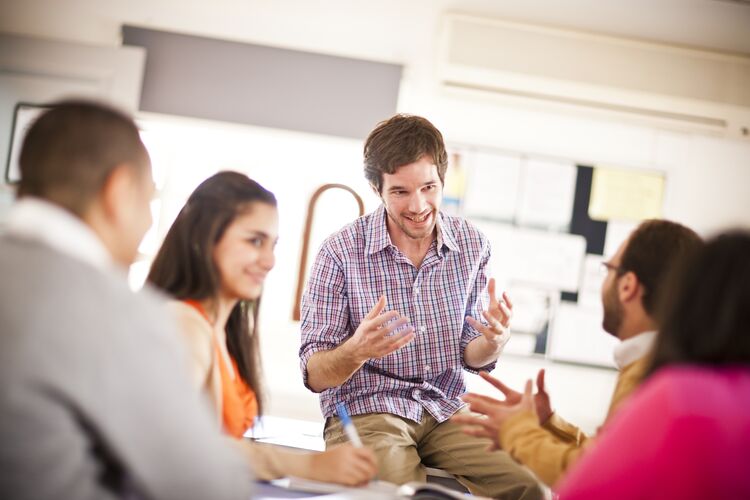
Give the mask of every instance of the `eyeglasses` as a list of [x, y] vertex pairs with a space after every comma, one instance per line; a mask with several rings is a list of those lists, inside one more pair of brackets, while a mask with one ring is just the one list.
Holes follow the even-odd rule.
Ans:
[[617, 274], [621, 274], [626, 270], [621, 267], [622, 266], [617, 266], [608, 262], [604, 261], [600, 264], [602, 265], [602, 270], [605, 274], [609, 272], [609, 271], [613, 271]]

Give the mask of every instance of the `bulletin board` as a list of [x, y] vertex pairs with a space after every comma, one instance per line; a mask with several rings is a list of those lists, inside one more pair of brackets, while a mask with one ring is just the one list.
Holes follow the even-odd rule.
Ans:
[[[467, 146], [452, 146], [445, 190], [450, 196], [446, 210], [465, 217], [474, 223], [486, 234], [492, 245], [490, 272], [502, 289], [507, 290], [514, 302], [513, 334], [505, 352], [521, 355], [540, 356], [557, 361], [614, 368], [612, 353], [617, 340], [603, 331], [600, 292], [603, 276], [601, 264], [642, 220], [661, 216], [665, 179], [663, 172], [604, 165], [585, 165], [554, 158]], [[460, 171], [459, 181], [452, 185], [451, 169]]]

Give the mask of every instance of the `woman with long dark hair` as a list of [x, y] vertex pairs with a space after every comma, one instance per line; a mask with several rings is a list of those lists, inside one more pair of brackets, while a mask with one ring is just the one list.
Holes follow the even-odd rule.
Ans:
[[355, 448], [349, 445], [314, 454], [295, 454], [273, 447], [255, 445], [241, 438], [261, 413], [263, 396], [257, 320], [262, 288], [266, 275], [275, 265], [274, 249], [278, 233], [278, 217], [275, 196], [247, 176], [234, 172], [220, 172], [205, 181], [193, 192], [173, 223], [152, 265], [147, 281], [177, 299], [170, 305], [184, 332], [192, 358], [192, 371], [196, 385], [208, 393], [225, 432], [238, 439], [250, 458], [257, 477], [267, 479], [288, 475], [347, 484], [360, 484], [372, 478], [375, 471], [374, 458], [369, 450]]
[[678, 498], [683, 499], [728, 498], [750, 498], [750, 346], [750, 232], [732, 232], [714, 238], [674, 275], [672, 294], [665, 294], [662, 324], [643, 386], [607, 425], [594, 445], [565, 479], [559, 490], [561, 499]]

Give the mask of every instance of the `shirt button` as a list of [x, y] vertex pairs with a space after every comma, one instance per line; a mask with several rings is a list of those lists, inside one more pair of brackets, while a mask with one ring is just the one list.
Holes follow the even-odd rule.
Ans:
[[421, 333], [425, 333], [426, 331], [426, 326], [423, 325], [419, 327], [420, 334]]
[[430, 366], [429, 365], [425, 365], [424, 367], [424, 371], [427, 372], [431, 371], [430, 370]]
[[415, 286], [414, 291], [414, 293], [417, 294], [419, 294], [420, 291], [418, 287], [417, 289]]

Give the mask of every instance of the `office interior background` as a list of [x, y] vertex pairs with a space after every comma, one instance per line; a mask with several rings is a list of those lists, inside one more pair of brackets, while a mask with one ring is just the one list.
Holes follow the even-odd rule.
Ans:
[[[540, 0], [536, 1], [472, 0], [351, 1], [339, 0], [190, 0], [0, 0], [0, 154], [6, 175], [0, 187], [0, 227], [14, 196], [14, 155], [25, 124], [50, 101], [71, 95], [109, 99], [135, 114], [152, 159], [158, 194], [152, 205], [154, 223], [128, 276], [134, 289], [140, 286], [163, 236], [190, 192], [205, 178], [224, 169], [241, 170], [274, 192], [278, 198], [281, 223], [276, 265], [264, 289], [260, 328], [269, 414], [321, 421], [316, 396], [303, 387], [298, 364], [299, 324], [294, 317], [308, 204], [318, 187], [341, 183], [358, 193], [367, 212], [379, 203], [362, 176], [362, 142], [375, 123], [398, 111], [426, 116], [442, 131], [451, 154], [443, 207], [476, 222], [493, 241], [493, 274], [516, 301], [515, 333], [494, 374], [516, 388], [544, 367], [555, 409], [591, 432], [602, 421], [615, 379], [611, 354], [615, 341], [600, 329], [599, 266], [643, 218], [662, 217], [685, 223], [705, 237], [730, 227], [750, 227], [750, 2], [739, 0]], [[303, 279], [323, 238], [359, 215], [357, 203], [348, 191], [332, 188], [321, 195], [315, 206]], [[492, 394], [485, 382], [469, 375], [469, 389]]]

